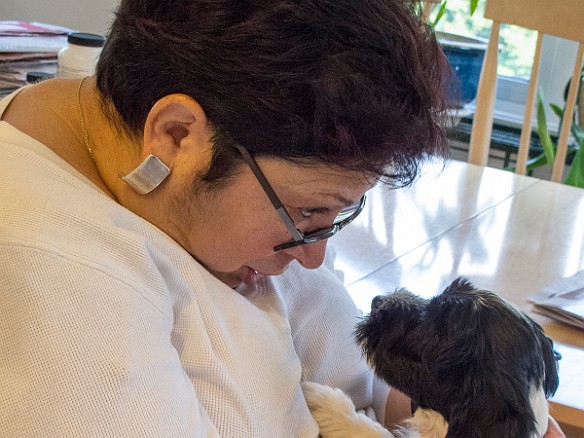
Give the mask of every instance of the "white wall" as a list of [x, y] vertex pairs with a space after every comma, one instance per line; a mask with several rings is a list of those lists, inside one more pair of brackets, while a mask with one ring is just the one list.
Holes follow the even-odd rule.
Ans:
[[79, 31], [100, 34], [105, 34], [113, 17], [113, 12], [120, 0], [0, 0], [0, 20], [36, 21], [64, 26]]

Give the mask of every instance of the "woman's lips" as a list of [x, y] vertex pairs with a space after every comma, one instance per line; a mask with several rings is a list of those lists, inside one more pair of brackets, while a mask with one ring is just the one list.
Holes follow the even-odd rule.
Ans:
[[249, 266], [243, 266], [236, 271], [226, 275], [216, 274], [216, 276], [229, 285], [234, 288], [238, 287], [239, 285], [244, 284], [251, 286], [255, 284], [263, 278], [269, 276], [275, 276], [280, 275], [286, 271], [289, 265], [285, 265], [284, 267], [277, 269], [272, 268], [268, 273], [260, 272]]
[[246, 267], [241, 279], [244, 283], [251, 286], [258, 282], [260, 279], [264, 277], [264, 275], [253, 269], [249, 267]]

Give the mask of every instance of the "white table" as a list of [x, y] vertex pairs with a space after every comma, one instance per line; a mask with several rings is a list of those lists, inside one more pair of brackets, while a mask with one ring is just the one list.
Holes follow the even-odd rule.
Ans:
[[[345, 271], [345, 283], [358, 307], [368, 314], [372, 297], [403, 286], [427, 298], [439, 293], [457, 276], [464, 275], [479, 287], [495, 291], [529, 312], [531, 308], [528, 297], [549, 283], [584, 269], [584, 190], [453, 160], [445, 168], [435, 167], [425, 170], [423, 176], [411, 188], [393, 191], [378, 186], [370, 192], [365, 210], [356, 221], [331, 240], [337, 251], [337, 267]], [[557, 350], [564, 356], [560, 362], [560, 386], [552, 401], [552, 413], [571, 437], [584, 437], [584, 332], [555, 322], [536, 314], [531, 314], [554, 340]]]

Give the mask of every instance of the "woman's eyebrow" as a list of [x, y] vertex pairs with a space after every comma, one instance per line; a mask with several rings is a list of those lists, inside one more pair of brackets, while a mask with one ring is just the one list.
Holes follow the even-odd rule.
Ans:
[[324, 197], [331, 197], [338, 201], [344, 206], [342, 207], [348, 207], [356, 204], [359, 203], [359, 199], [357, 200], [352, 200], [345, 197], [340, 194], [336, 193], [326, 193], [320, 192], [322, 193], [318, 194]]
[[302, 208], [302, 210], [308, 213], [321, 214], [327, 213], [329, 210], [329, 208], [325, 207], [314, 207], [312, 208]]

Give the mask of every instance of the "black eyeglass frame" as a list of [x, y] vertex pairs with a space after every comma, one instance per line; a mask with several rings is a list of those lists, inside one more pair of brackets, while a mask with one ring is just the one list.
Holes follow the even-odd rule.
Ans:
[[[276, 246], [273, 249], [275, 252], [302, 245], [314, 243], [327, 239], [333, 236], [350, 223], [361, 213], [364, 208], [366, 200], [365, 193], [360, 200], [358, 205], [354, 212], [344, 219], [330, 227], [318, 229], [305, 234], [296, 228], [293, 220], [269, 183], [255, 160], [247, 150], [247, 149], [240, 145], [236, 145], [237, 148], [244, 160], [251, 170], [269, 199], [285, 226], [292, 236], [293, 240], [287, 242]], [[351, 209], [354, 206], [350, 206], [338, 213]]]

